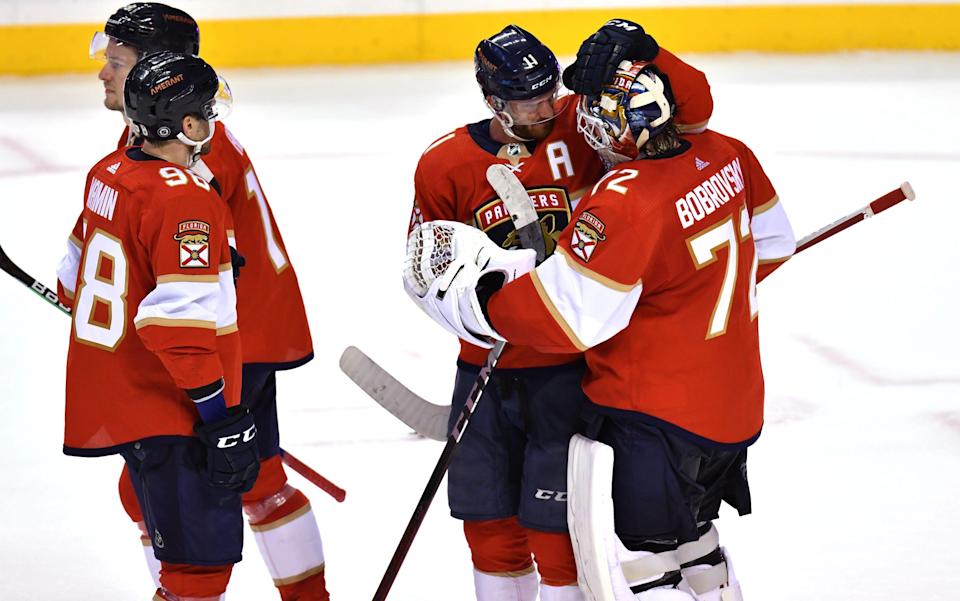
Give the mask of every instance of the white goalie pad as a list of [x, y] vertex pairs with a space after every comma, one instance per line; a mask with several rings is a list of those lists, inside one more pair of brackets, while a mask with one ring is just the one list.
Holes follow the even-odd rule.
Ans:
[[485, 319], [475, 288], [482, 277], [492, 273], [501, 273], [505, 284], [532, 270], [535, 264], [536, 255], [534, 251], [525, 249], [508, 251], [499, 247], [481, 231], [463, 223], [448, 221], [431, 221], [416, 227], [408, 237], [407, 252], [404, 268], [404, 287], [408, 294], [423, 311], [444, 328], [470, 343], [490, 349], [494, 340], [504, 340]]
[[630, 586], [658, 581], [664, 574], [681, 570], [677, 552], [672, 550], [656, 553], [644, 551], [631, 551], [625, 548], [615, 531], [613, 503], [611, 494], [613, 474], [613, 451], [610, 446], [575, 434], [570, 441], [568, 453], [568, 528], [571, 536], [578, 574], [578, 583], [587, 601], [691, 601], [695, 599], [685, 587], [681, 590], [671, 587], [652, 588], [635, 595]]
[[613, 471], [613, 451], [611, 447], [577, 434], [572, 437], [569, 445], [567, 474], [568, 486], [568, 526], [571, 537], [578, 573], [578, 583], [587, 601], [636, 601], [621, 570], [617, 549], [620, 543], [614, 530], [613, 504], [611, 495]]

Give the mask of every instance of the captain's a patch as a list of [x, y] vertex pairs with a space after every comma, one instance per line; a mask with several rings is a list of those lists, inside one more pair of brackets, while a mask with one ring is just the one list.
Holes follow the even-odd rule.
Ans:
[[585, 210], [579, 217], [576, 223], [572, 234], [571, 243], [571, 249], [575, 255], [583, 261], [588, 262], [594, 253], [600, 242], [606, 240], [606, 236], [604, 235], [605, 225], [599, 218]]
[[210, 226], [207, 222], [196, 220], [188, 220], [178, 224], [177, 232], [173, 237], [179, 244], [179, 264], [181, 268], [204, 268], [210, 266], [209, 247]]

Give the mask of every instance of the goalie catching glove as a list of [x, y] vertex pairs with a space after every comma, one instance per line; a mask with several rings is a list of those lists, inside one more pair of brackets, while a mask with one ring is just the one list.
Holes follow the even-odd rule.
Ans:
[[481, 231], [463, 223], [448, 221], [432, 221], [418, 226], [409, 234], [404, 269], [404, 287], [416, 304], [437, 323], [467, 342], [486, 348], [492, 348], [494, 340], [504, 340], [490, 324], [485, 314], [485, 305], [490, 296], [507, 283], [531, 271], [535, 267], [536, 252], [528, 249], [506, 250], [498, 246]]

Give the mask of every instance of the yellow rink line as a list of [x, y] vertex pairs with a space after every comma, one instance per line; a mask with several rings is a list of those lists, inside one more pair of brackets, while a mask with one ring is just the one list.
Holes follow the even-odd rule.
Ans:
[[[677, 52], [718, 52], [744, 50], [795, 53], [866, 49], [889, 50], [960, 50], [960, 4], [884, 4], [703, 7], [664, 7], [637, 9], [601, 9], [364, 16], [341, 16], [201, 21], [202, 56], [216, 67], [253, 67], [328, 64], [361, 64], [469, 59], [478, 40], [513, 22], [530, 30], [559, 54], [573, 54], [583, 38], [612, 16], [631, 18], [643, 24], [665, 46]], [[103, 24], [44, 24], [24, 26], [0, 26], [0, 74], [37, 74], [88, 71], [96, 67], [85, 57], [91, 34]]]

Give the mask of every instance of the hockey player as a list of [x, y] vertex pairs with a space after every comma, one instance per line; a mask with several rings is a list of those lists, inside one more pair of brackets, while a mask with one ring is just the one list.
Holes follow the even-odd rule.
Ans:
[[[313, 359], [312, 342], [296, 275], [251, 160], [237, 138], [221, 123], [209, 144], [209, 152], [192, 168], [215, 188], [229, 208], [236, 233], [234, 244], [246, 260], [237, 283], [239, 323], [243, 340], [243, 372], [242, 403], [252, 410], [258, 427], [261, 471], [255, 487], [243, 495], [243, 506], [258, 545], [283, 601], [311, 601], [328, 599], [324, 572], [325, 562], [320, 534], [307, 496], [289, 484], [281, 462], [276, 400], [276, 372], [295, 368]], [[91, 44], [91, 54], [106, 60], [99, 74], [105, 89], [104, 105], [111, 110], [122, 110], [123, 77], [140, 55], [161, 49], [196, 54], [200, 51], [198, 24], [185, 12], [157, 3], [133, 3], [120, 9], [109, 18], [103, 31], [96, 34]], [[121, 501], [131, 518], [142, 525], [143, 520], [126, 471], [120, 481]], [[143, 535], [144, 553], [155, 580], [158, 568], [149, 536]], [[119, 147], [139, 145], [138, 133], [128, 127], [120, 137]]]
[[550, 353], [584, 352], [588, 368], [584, 380], [586, 437], [575, 436], [570, 446], [570, 529], [576, 545], [580, 582], [591, 600], [610, 601], [739, 601], [742, 597], [725, 549], [720, 548], [713, 521], [723, 500], [745, 515], [751, 508], [746, 472], [747, 447], [758, 438], [762, 424], [763, 386], [758, 339], [756, 283], [793, 254], [796, 244], [784, 210], [756, 157], [742, 142], [708, 130], [697, 136], [680, 135], [672, 120], [673, 99], [669, 83], [651, 63], [623, 62], [601, 95], [582, 99], [578, 112], [585, 138], [617, 166], [592, 187], [561, 237], [553, 257], [491, 295], [490, 272], [515, 272], [526, 251], [505, 252], [476, 231], [456, 223], [427, 224], [416, 236], [430, 236], [431, 226], [452, 229], [455, 254], [444, 273], [459, 273], [450, 283], [441, 276], [422, 299], [449, 323], [464, 323], [464, 335], [502, 339]]
[[257, 430], [252, 413], [239, 404], [240, 355], [235, 296], [226, 227], [226, 210], [208, 182], [189, 170], [215, 129], [218, 78], [213, 69], [197, 57], [160, 52], [143, 60], [132, 69], [125, 89], [126, 115], [145, 141], [143, 147], [116, 150], [97, 163], [87, 176], [84, 208], [71, 236], [69, 250], [57, 271], [60, 294], [74, 311], [67, 365], [64, 453], [79, 456], [122, 455], [129, 470], [162, 568], [155, 599], [170, 601], [221, 598], [242, 546], [241, 493], [251, 488], [258, 473]]
[[[575, 432], [584, 398], [580, 385], [584, 367], [578, 348], [564, 353], [545, 353], [526, 344], [507, 347], [449, 469], [448, 492], [451, 515], [464, 521], [464, 532], [472, 554], [477, 599], [481, 601], [527, 601], [537, 598], [538, 582], [532, 557], [540, 574], [539, 590], [542, 601], [581, 599], [566, 522], [566, 469], [568, 440]], [[425, 150], [415, 173], [415, 197], [410, 228], [434, 220], [453, 220], [477, 226], [500, 248], [517, 246], [516, 233], [500, 199], [485, 179], [487, 166], [506, 163], [527, 189], [540, 218], [548, 253], [552, 252], [580, 197], [603, 175], [603, 163], [576, 130], [576, 95], [561, 96], [560, 69], [552, 52], [528, 32], [512, 24], [479, 44], [475, 53], [475, 75], [493, 118], [469, 124], [439, 138]], [[625, 21], [611, 21], [585, 43], [577, 62], [568, 72], [578, 85], [620, 53], [629, 51], [656, 62], [671, 74], [683, 95], [681, 122], [702, 129], [713, 107], [705, 76], [659, 47], [639, 25]], [[462, 335], [450, 420], [458, 416], [488, 350], [474, 337]]]

